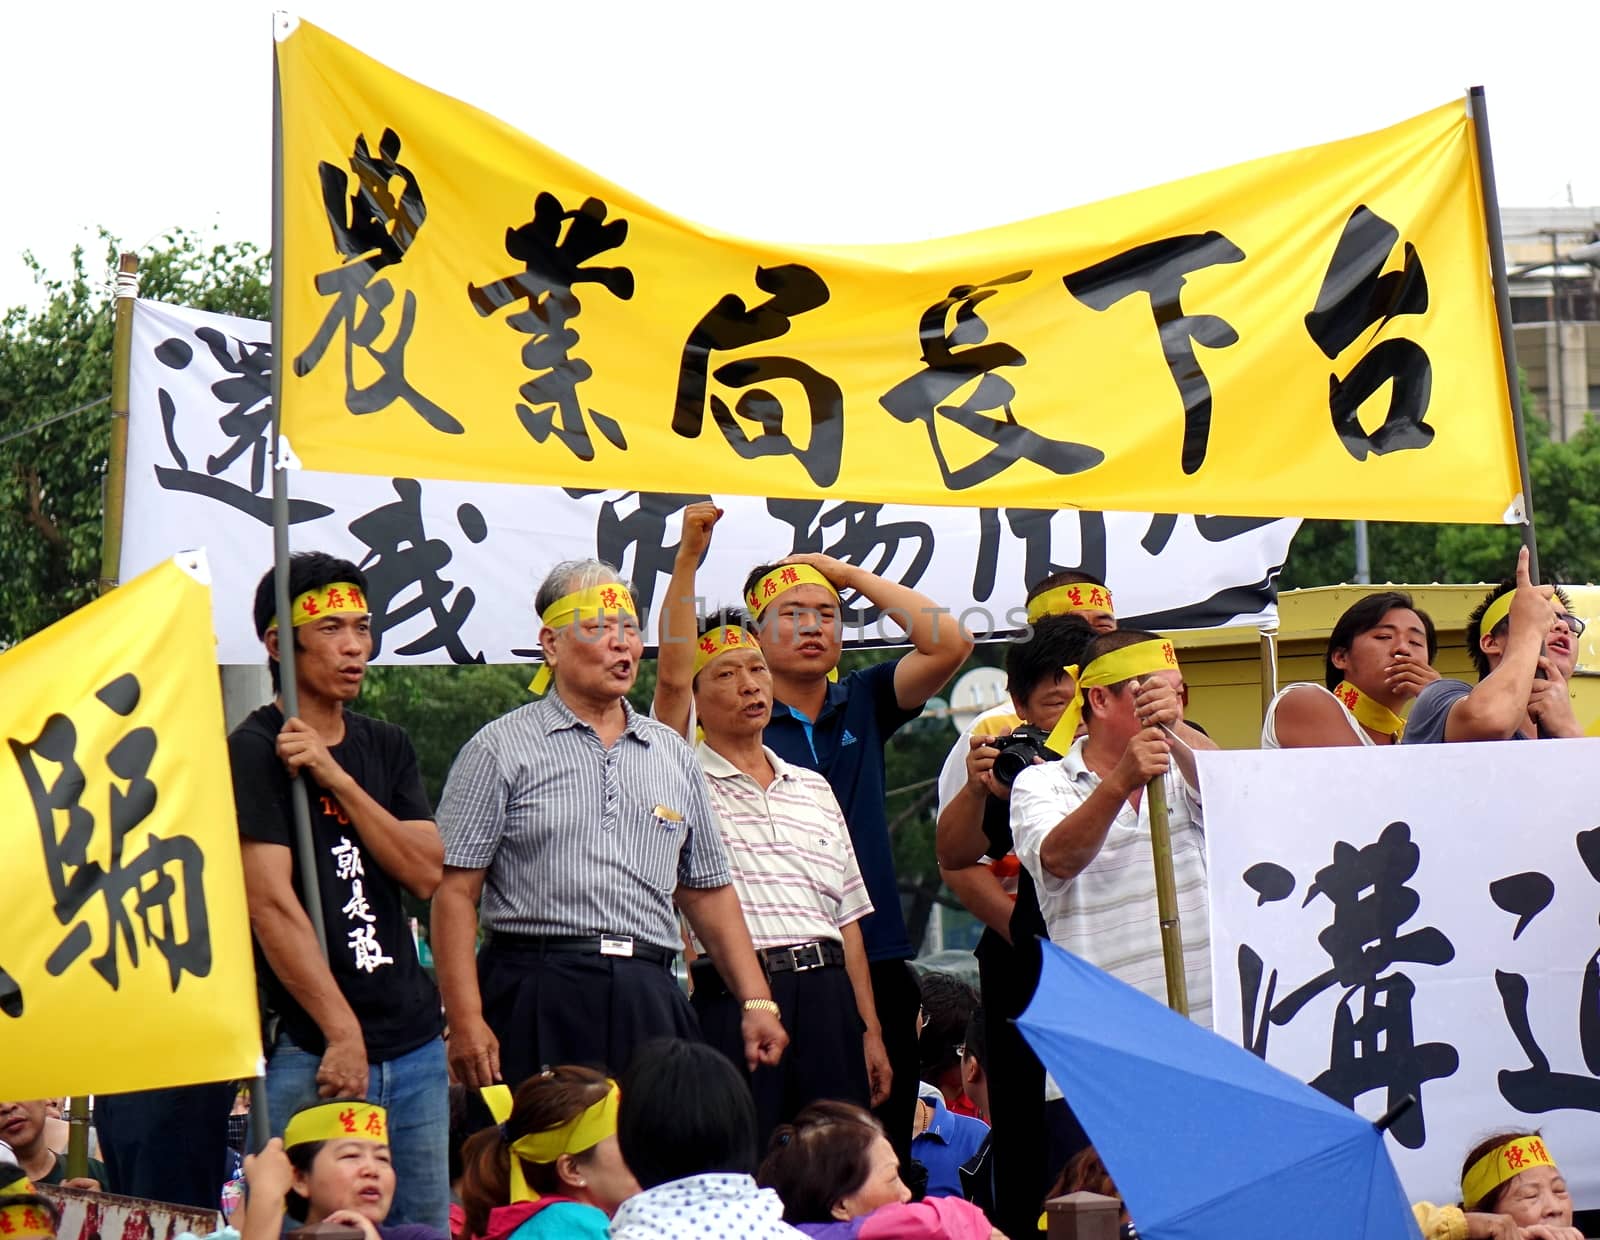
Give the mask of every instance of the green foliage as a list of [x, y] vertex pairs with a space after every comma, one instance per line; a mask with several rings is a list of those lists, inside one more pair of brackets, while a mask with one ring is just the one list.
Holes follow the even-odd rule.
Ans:
[[[109, 437], [109, 407], [103, 404], [0, 445], [0, 647], [20, 640], [92, 599], [100, 573], [102, 497]], [[104, 264], [89, 263], [81, 247], [74, 251], [67, 276], [50, 276], [32, 255], [25, 256], [45, 299], [41, 308], [14, 307], [0, 317], [0, 438], [111, 394], [115, 270], [120, 243], [103, 232]], [[213, 311], [265, 318], [269, 313], [268, 256], [247, 243], [220, 243], [190, 232], [176, 231], [141, 256], [141, 296]]]

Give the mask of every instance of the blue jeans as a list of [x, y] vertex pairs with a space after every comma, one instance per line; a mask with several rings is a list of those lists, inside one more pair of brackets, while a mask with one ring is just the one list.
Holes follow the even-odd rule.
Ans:
[[[446, 1054], [441, 1037], [433, 1039], [419, 1048], [388, 1062], [370, 1065], [367, 1098], [388, 1110], [390, 1145], [396, 1176], [396, 1191], [386, 1224], [425, 1224], [449, 1235], [448, 1130], [449, 1126]], [[266, 1088], [273, 1137], [281, 1137], [288, 1120], [299, 1109], [319, 1101], [316, 1075], [321, 1058], [303, 1050], [281, 1033], [267, 1067]]]

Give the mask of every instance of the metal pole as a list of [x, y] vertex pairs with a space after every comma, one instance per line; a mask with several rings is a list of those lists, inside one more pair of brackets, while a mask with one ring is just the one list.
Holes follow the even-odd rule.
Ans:
[[115, 292], [115, 312], [110, 437], [106, 473], [103, 484], [102, 548], [99, 593], [104, 594], [117, 585], [119, 580], [125, 494], [129, 407], [132, 313], [138, 290], [138, 256], [124, 251], [120, 256]]
[[1189, 1013], [1180, 916], [1178, 911], [1167, 801], [1163, 775], [1150, 779], [1146, 789], [1156, 884], [1157, 903], [1169, 1008], [1185, 1016]]
[[[283, 159], [280, 88], [275, 35], [273, 60], [272, 203], [272, 274], [271, 307], [274, 362], [271, 374], [273, 468], [272, 473], [272, 505], [275, 570], [275, 609], [277, 618], [281, 706], [286, 719], [299, 716], [289, 577], [289, 500], [281, 425], [283, 367], [277, 359], [283, 358]], [[324, 958], [328, 955], [307, 790], [302, 776], [291, 778], [291, 801], [295, 825], [296, 852], [302, 899]]]
[[1565, 438], [1566, 433], [1564, 367], [1559, 277], [1559, 232], [1552, 230], [1550, 236], [1552, 261], [1550, 278], [1551, 284], [1551, 315], [1553, 327], [1555, 360], [1549, 385], [1552, 397], [1550, 413], [1553, 431], [1560, 438]]
[[1372, 579], [1371, 574], [1368, 534], [1368, 523], [1364, 520], [1354, 520], [1353, 526], [1355, 557], [1355, 582], [1359, 584], [1370, 584]]
[[1278, 653], [1276, 643], [1277, 633], [1275, 628], [1262, 628], [1259, 637], [1260, 684], [1260, 694], [1263, 725], [1268, 709], [1278, 690]]
[[1519, 374], [1516, 362], [1498, 197], [1494, 173], [1485, 95], [1482, 86], [1474, 86], [1468, 92], [1466, 106], [1474, 127], [1478, 168], [1485, 214], [1490, 264], [1494, 287], [1502, 357], [1513, 417], [1513, 427], [1523, 505], [1522, 539], [1529, 552], [1529, 573], [1532, 580], [1538, 583], [1540, 575]]

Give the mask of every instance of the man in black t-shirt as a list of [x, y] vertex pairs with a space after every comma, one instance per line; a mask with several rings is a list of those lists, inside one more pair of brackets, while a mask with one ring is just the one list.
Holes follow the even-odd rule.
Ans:
[[[402, 890], [427, 900], [442, 876], [443, 848], [421, 783], [415, 753], [403, 729], [345, 709], [360, 690], [372, 644], [366, 579], [355, 565], [322, 553], [301, 553], [290, 559], [290, 589], [299, 717], [285, 720], [280, 699], [255, 711], [230, 735], [229, 746], [251, 924], [267, 1008], [279, 1021], [267, 1068], [267, 1099], [275, 1136], [293, 1113], [322, 1097], [368, 1098], [388, 1107], [397, 1187], [391, 1220], [448, 1229], [447, 1084], [439, 995], [417, 959], [402, 901]], [[306, 779], [327, 957], [322, 956], [304, 903], [291, 801], [291, 777]], [[270, 570], [260, 582], [255, 599], [255, 625], [266, 646], [275, 691], [280, 688], [278, 622]]]

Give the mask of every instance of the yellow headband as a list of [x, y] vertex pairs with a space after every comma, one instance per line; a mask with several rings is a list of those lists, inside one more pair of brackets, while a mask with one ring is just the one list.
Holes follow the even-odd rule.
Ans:
[[[291, 606], [292, 626], [297, 628], [322, 618], [326, 615], [346, 613], [367, 614], [370, 610], [362, 589], [351, 582], [338, 582], [306, 591], [296, 598]], [[269, 630], [277, 626], [277, 616], [268, 623]]]
[[744, 649], [760, 650], [759, 642], [753, 634], [741, 626], [726, 626], [708, 631], [698, 638], [693, 672], [697, 674], [716, 657], [733, 650]]
[[[544, 1164], [554, 1162], [563, 1155], [577, 1155], [592, 1148], [615, 1133], [620, 1091], [615, 1081], [608, 1080], [609, 1089], [606, 1096], [558, 1127], [521, 1136], [508, 1147], [514, 1156], [510, 1161], [510, 1203], [538, 1200], [539, 1194], [528, 1186], [521, 1167], [521, 1160]], [[512, 1096], [507, 1085], [492, 1085], [480, 1091], [497, 1123], [504, 1125], [512, 1111]]]
[[1469, 1211], [1475, 1209], [1495, 1190], [1521, 1172], [1536, 1166], [1556, 1167], [1539, 1136], [1526, 1135], [1514, 1138], [1485, 1154], [1467, 1171], [1462, 1181], [1462, 1198], [1464, 1206]]
[[6, 1196], [33, 1192], [33, 1185], [19, 1166], [14, 1169], [16, 1173], [15, 1178], [7, 1182], [0, 1182], [0, 1196]]
[[1480, 636], [1491, 633], [1497, 625], [1508, 617], [1515, 591], [1509, 590], [1493, 600], [1484, 611], [1480, 624]]
[[1041, 592], [1027, 603], [1027, 618], [1031, 624], [1045, 616], [1092, 611], [1114, 615], [1112, 595], [1108, 589], [1088, 583], [1070, 583]]
[[806, 564], [786, 564], [778, 567], [764, 576], [747, 592], [745, 599], [748, 611], [753, 619], [758, 620], [771, 602], [788, 589], [801, 584], [815, 584], [826, 588], [837, 600], [838, 592], [832, 582], [816, 568]]
[[[607, 614], [625, 614], [637, 620], [637, 610], [628, 588], [617, 581], [584, 588], [557, 598], [541, 616], [541, 626], [553, 629], [567, 628], [593, 616], [603, 621]], [[537, 696], [547, 692], [553, 678], [549, 664], [543, 664], [536, 672], [528, 688]]]
[[318, 1141], [355, 1139], [388, 1145], [387, 1113], [384, 1107], [362, 1100], [335, 1100], [301, 1109], [289, 1120], [284, 1133], [284, 1149]]
[[7, 1203], [0, 1201], [0, 1236], [4, 1236], [6, 1240], [55, 1240], [56, 1231], [47, 1209], [41, 1203], [24, 1201]]
[[1053, 752], [1065, 755], [1073, 742], [1082, 714], [1085, 690], [1092, 687], [1108, 687], [1138, 676], [1180, 669], [1172, 642], [1164, 639], [1153, 639], [1127, 646], [1102, 655], [1080, 670], [1078, 666], [1068, 666], [1063, 671], [1073, 678], [1077, 687], [1073, 699], [1045, 742]]

